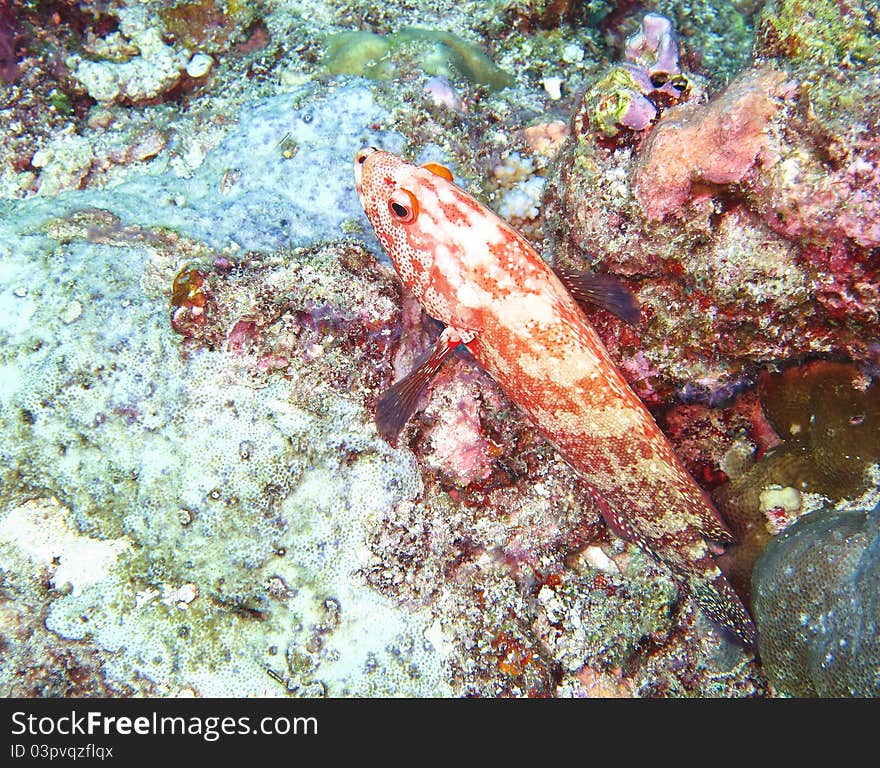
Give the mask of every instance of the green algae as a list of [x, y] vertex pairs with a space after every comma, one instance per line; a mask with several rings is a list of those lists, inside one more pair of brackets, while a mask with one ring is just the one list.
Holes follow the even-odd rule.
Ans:
[[617, 65], [591, 87], [584, 101], [592, 103], [593, 107], [589, 112], [589, 122], [596, 131], [609, 138], [616, 136], [619, 132], [624, 118], [631, 105], [633, 96], [639, 93], [641, 86], [635, 79], [629, 69]]
[[55, 112], [68, 117], [74, 115], [74, 108], [71, 96], [54, 87], [49, 93], [48, 98], [48, 103]]
[[426, 42], [434, 45], [437, 62], [428, 73], [438, 75], [444, 74], [444, 62], [456, 74], [473, 82], [497, 90], [513, 85], [513, 76], [496, 66], [486, 54], [475, 45], [452, 33], [417, 27], [405, 27], [398, 32], [397, 38], [401, 44], [416, 42]]
[[359, 75], [373, 79], [387, 79], [399, 76], [401, 71], [407, 69], [403, 62], [409, 52], [417, 53], [415, 65], [427, 74], [459, 78], [496, 90], [511, 86], [514, 81], [512, 76], [500, 68], [476, 45], [452, 33], [418, 27], [404, 27], [396, 33], [384, 36], [364, 31], [349, 31], [338, 33], [327, 38], [324, 65], [327, 72], [334, 75], [345, 74]]
[[759, 47], [769, 56], [786, 58], [797, 63], [808, 62], [824, 66], [837, 66], [846, 67], [868, 62], [876, 62], [880, 56], [880, 44], [869, 13], [862, 3], [849, 3], [845, 6], [835, 0], [772, 0], [763, 7], [759, 22]]
[[390, 60], [386, 58], [392, 48], [387, 37], [366, 31], [347, 31], [330, 36], [326, 42], [325, 67], [329, 73], [335, 75], [348, 74], [359, 75], [374, 79], [387, 79], [394, 70]]

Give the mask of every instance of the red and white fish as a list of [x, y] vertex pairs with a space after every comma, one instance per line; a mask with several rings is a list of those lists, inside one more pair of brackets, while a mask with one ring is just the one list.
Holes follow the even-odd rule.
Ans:
[[379, 432], [392, 443], [416, 408], [419, 395], [451, 352], [462, 343], [591, 487], [611, 528], [664, 562], [685, 582], [697, 602], [712, 619], [734, 631], [747, 644], [754, 645], [757, 633], [748, 612], [715, 563], [708, 541], [729, 542], [733, 537], [706, 494], [690, 477], [652, 417], [619, 372], [577, 301], [597, 301], [631, 322], [638, 318], [638, 308], [630, 294], [612, 279], [553, 270], [517, 231], [451, 181], [451, 173], [436, 164], [420, 167], [374, 147], [358, 151], [354, 164], [357, 190], [366, 213], [400, 277], [430, 315], [446, 325], [434, 349], [407, 375], [378, 400], [376, 420]]

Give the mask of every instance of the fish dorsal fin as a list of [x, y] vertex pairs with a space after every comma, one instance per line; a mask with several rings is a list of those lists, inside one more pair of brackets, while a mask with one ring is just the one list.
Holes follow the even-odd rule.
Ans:
[[638, 324], [640, 317], [640, 311], [638, 303], [631, 291], [618, 279], [610, 275], [585, 272], [558, 267], [553, 270], [579, 304], [587, 303], [603, 308], [631, 325]]
[[453, 174], [448, 168], [438, 163], [432, 162], [426, 162], [421, 167], [446, 180], [452, 182], [453, 180]]
[[405, 424], [417, 409], [420, 397], [439, 370], [445, 360], [462, 341], [459, 335], [446, 329], [438, 339], [434, 347], [422, 356], [412, 371], [382, 394], [377, 402], [375, 420], [377, 429], [381, 437], [391, 444], [396, 446], [397, 439]]

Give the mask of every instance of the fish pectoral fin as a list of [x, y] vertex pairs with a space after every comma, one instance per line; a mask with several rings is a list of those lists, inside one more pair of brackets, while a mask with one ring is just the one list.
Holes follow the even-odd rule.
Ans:
[[554, 271], [576, 301], [582, 304], [586, 303], [598, 306], [610, 312], [631, 325], [638, 324], [640, 317], [640, 311], [638, 303], [631, 291], [617, 278], [610, 275], [584, 272], [560, 267], [555, 267]]
[[441, 334], [432, 350], [427, 351], [418, 362], [413, 371], [385, 391], [377, 401], [375, 423], [380, 436], [388, 442], [396, 446], [397, 439], [405, 424], [416, 411], [420, 397], [432, 380], [448, 356], [462, 343], [467, 343], [473, 339], [474, 334], [463, 334], [448, 326]]

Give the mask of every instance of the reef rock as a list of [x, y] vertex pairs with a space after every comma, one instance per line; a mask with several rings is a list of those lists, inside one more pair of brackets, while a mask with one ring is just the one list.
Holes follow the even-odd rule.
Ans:
[[686, 203], [702, 196], [711, 197], [713, 191], [724, 186], [742, 182], [762, 165], [771, 165], [778, 157], [772, 146], [768, 129], [769, 121], [782, 105], [784, 74], [771, 69], [749, 71], [705, 106], [691, 105], [672, 110], [650, 135], [642, 149], [633, 180], [635, 195], [649, 222], [658, 221], [671, 214], [683, 214]]
[[[791, 73], [786, 58], [759, 44], [756, 50], [759, 66], [741, 73], [705, 104], [690, 102], [665, 107], [659, 120], [627, 141], [610, 140], [595, 112], [599, 103], [592, 88], [574, 112], [570, 136], [544, 189], [545, 216], [560, 266], [592, 269], [625, 277], [644, 308], [638, 336], [597, 312], [592, 315], [605, 341], [641, 397], [655, 402], [696, 398], [712, 403], [726, 399], [767, 363], [832, 352], [875, 365], [880, 351], [870, 340], [880, 337], [877, 245], [880, 216], [880, 142], [877, 137], [877, 61], [874, 55], [851, 62], [846, 78], [833, 78], [822, 63], [800, 61]], [[862, 37], [877, 42], [876, 32], [866, 25]]]

